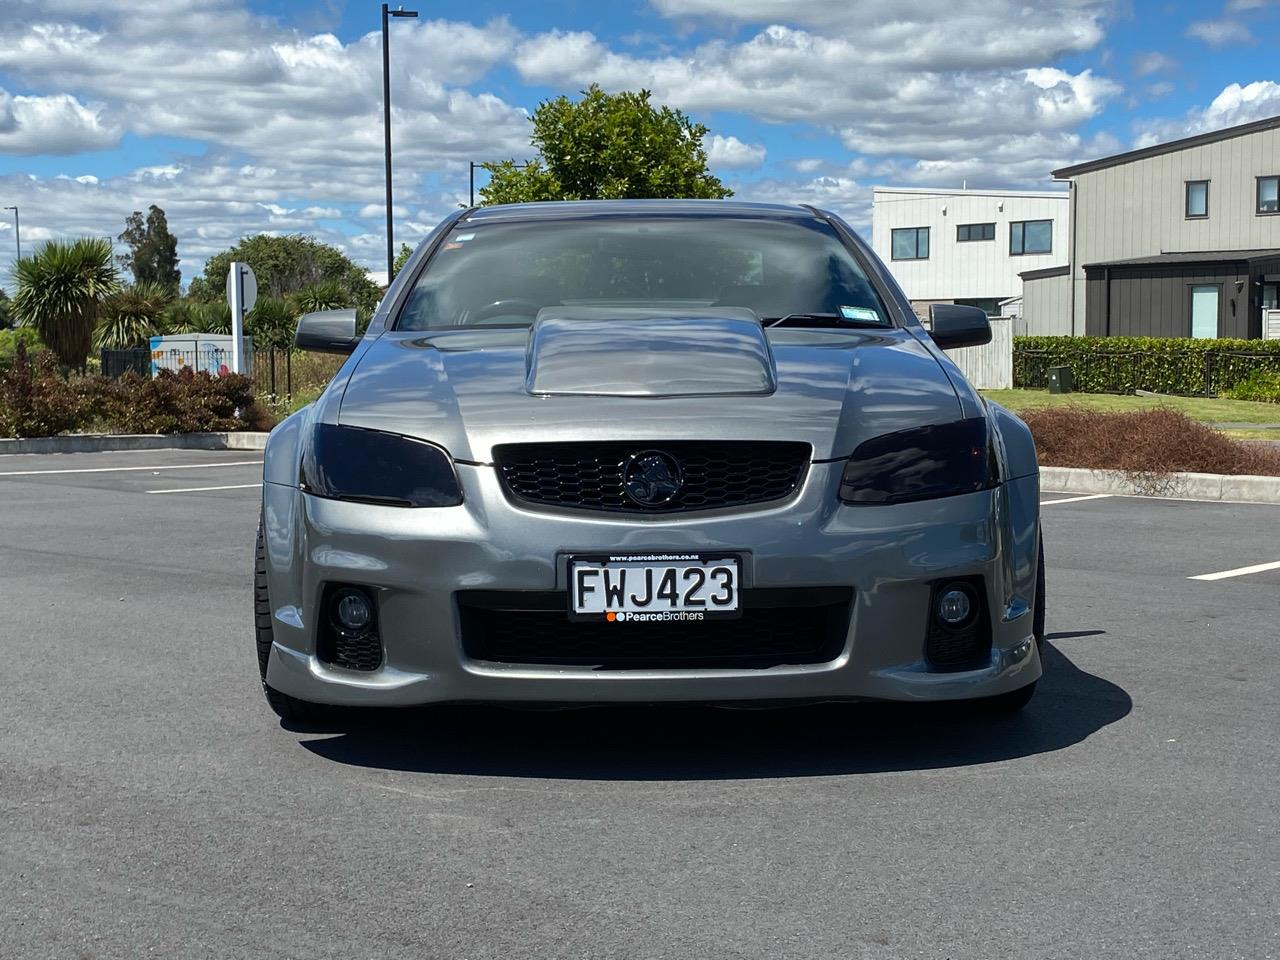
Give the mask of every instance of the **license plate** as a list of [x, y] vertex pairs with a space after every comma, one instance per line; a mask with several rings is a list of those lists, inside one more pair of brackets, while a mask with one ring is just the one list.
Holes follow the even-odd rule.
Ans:
[[569, 558], [569, 613], [572, 618], [628, 622], [693, 621], [737, 616], [739, 612], [741, 569], [740, 559], [737, 555], [685, 554], [651, 554], [646, 555], [575, 556]]

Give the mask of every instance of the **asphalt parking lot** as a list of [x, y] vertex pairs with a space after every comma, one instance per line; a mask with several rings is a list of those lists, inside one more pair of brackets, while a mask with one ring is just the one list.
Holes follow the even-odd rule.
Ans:
[[[615, 958], [1264, 958], [1280, 956], [1280, 659], [1277, 655], [1280, 507], [1044, 494], [1049, 596], [1047, 675], [1033, 704], [1016, 719], [996, 723], [931, 711], [861, 705], [755, 712], [690, 709], [528, 713], [462, 708], [395, 714], [351, 731], [291, 731], [278, 725], [257, 689], [249, 610], [258, 453], [172, 451], [0, 458], [0, 957]], [[1270, 568], [1212, 579], [1188, 579], [1268, 564]]]

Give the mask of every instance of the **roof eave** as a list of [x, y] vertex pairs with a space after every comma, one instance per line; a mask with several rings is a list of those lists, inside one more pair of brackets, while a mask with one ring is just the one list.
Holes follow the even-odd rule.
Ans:
[[1114, 155], [1061, 168], [1052, 172], [1053, 179], [1065, 179], [1095, 171], [1177, 151], [1280, 127], [1280, 115], [1221, 129]]

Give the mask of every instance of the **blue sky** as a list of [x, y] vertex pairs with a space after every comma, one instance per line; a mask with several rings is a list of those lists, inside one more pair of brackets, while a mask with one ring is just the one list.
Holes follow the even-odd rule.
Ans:
[[[1280, 113], [1280, 0], [1131, 1], [915, 0], [912, 4], [815, 0], [643, 0], [506, 4], [449, 1], [417, 4], [419, 20], [393, 22], [397, 239], [412, 243], [467, 196], [467, 160], [528, 156], [526, 117], [540, 100], [598, 82], [607, 89], [644, 88], [711, 127], [708, 148], [714, 170], [744, 198], [825, 204], [865, 229], [875, 184], [1043, 188], [1057, 165]], [[111, 0], [0, 0], [0, 206], [21, 206], [24, 245], [56, 237], [118, 234], [128, 213], [156, 202], [168, 212], [188, 278], [213, 253], [254, 232], [305, 232], [337, 244], [374, 270], [383, 266], [379, 7], [363, 0]], [[0, 265], [11, 257], [12, 225], [0, 218]]]

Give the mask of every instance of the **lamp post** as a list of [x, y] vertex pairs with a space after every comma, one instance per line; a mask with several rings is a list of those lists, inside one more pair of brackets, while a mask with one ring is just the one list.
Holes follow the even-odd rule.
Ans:
[[391, 131], [389, 53], [389, 35], [388, 28], [389, 18], [417, 18], [417, 11], [406, 11], [402, 7], [391, 11], [388, 4], [382, 3], [381, 8], [382, 21], [383, 89], [385, 164], [386, 204], [387, 280], [389, 285], [392, 279], [394, 259]]
[[15, 205], [13, 206], [6, 206], [4, 210], [12, 210], [14, 215], [15, 237], [17, 249], [17, 259], [21, 260], [20, 228], [19, 215], [19, 208]]

